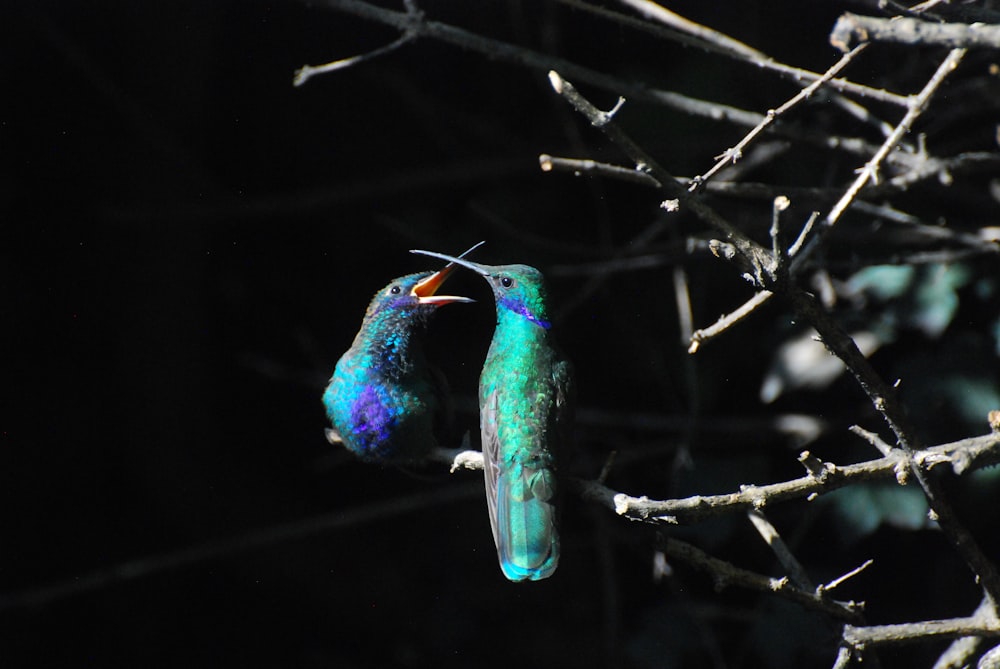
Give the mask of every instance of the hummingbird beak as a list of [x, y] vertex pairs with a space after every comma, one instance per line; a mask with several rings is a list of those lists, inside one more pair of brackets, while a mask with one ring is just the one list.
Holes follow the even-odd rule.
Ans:
[[432, 274], [419, 282], [412, 288], [411, 293], [417, 299], [420, 304], [426, 304], [438, 306], [451, 303], [460, 302], [470, 303], [475, 301], [466, 297], [446, 295], [436, 295], [437, 291], [454, 270], [456, 265], [450, 263], [446, 267]]
[[441, 305], [456, 302], [470, 303], [476, 301], [470, 298], [455, 296], [438, 296], [434, 294], [454, 270], [457, 264], [469, 267], [462, 258], [486, 242], [481, 241], [468, 249], [457, 257], [418, 251], [410, 251], [433, 256], [450, 261], [445, 267], [416, 284], [411, 292], [421, 304], [430, 304]]
[[[489, 267], [466, 260], [462, 258], [468, 251], [457, 257], [430, 251], [413, 249], [415, 250], [410, 250], [411, 253], [423, 255], [449, 261], [449, 265], [444, 269], [449, 269], [455, 265], [459, 265], [476, 272], [483, 276], [490, 276], [491, 272]], [[477, 248], [482, 242], [471, 248]]]

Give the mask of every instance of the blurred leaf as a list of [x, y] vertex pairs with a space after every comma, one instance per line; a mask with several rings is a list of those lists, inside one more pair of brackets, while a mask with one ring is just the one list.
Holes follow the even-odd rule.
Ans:
[[985, 427], [989, 411], [1000, 408], [1000, 391], [992, 379], [984, 377], [973, 377], [966, 375], [955, 374], [944, 377], [941, 381], [941, 390], [949, 402], [960, 415], [971, 425], [981, 424]]
[[969, 270], [963, 265], [928, 265], [920, 274], [925, 280], [917, 282], [915, 300], [916, 308], [909, 319], [910, 324], [916, 327], [932, 338], [940, 336], [950, 323], [959, 305], [959, 298], [956, 290], [966, 284], [970, 277]]
[[887, 301], [902, 296], [909, 288], [916, 273], [914, 266], [886, 265], [876, 265], [864, 269], [851, 276], [847, 282], [848, 291], [853, 294], [864, 292], [870, 294], [883, 301]]
[[827, 498], [833, 506], [834, 512], [848, 534], [847, 540], [856, 540], [874, 532], [883, 524], [900, 529], [918, 530], [929, 526], [926, 500], [921, 490], [915, 486], [906, 487], [893, 484], [878, 484], [857, 486], [835, 492]]
[[889, 312], [884, 316], [885, 325], [896, 323], [921, 330], [927, 337], [938, 338], [951, 322], [959, 306], [957, 290], [967, 284], [971, 277], [971, 271], [963, 264], [929, 264], [918, 268], [911, 266], [872, 266], [855, 273], [846, 282], [844, 292], [845, 296], [864, 294], [882, 302], [891, 302]]
[[945, 338], [931, 351], [923, 351], [900, 359], [893, 371], [902, 381], [900, 386], [901, 394], [918, 426], [930, 441], [949, 441], [973, 434], [980, 434], [987, 429], [987, 415], [989, 411], [1000, 407], [1000, 378], [997, 373], [997, 362], [992, 342], [987, 335], [973, 332], [957, 332]]
[[[800, 389], [820, 390], [826, 387], [842, 374], [845, 368], [841, 360], [829, 352], [819, 339], [815, 330], [811, 329], [802, 334], [781, 344], [777, 350], [760, 388], [759, 395], [762, 402], [771, 403], [785, 392]], [[868, 331], [859, 331], [850, 333], [860, 351], [867, 357], [874, 353], [885, 341], [877, 333]]]
[[988, 488], [995, 490], [1000, 490], [996, 486], [1000, 485], [1000, 466], [996, 465], [977, 470], [969, 474], [970, 480], [974, 482], [977, 486]]

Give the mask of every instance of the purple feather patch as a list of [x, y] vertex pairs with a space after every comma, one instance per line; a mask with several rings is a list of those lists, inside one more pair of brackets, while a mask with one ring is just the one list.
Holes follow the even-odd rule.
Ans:
[[351, 423], [355, 426], [353, 432], [358, 435], [367, 446], [376, 446], [389, 438], [395, 421], [393, 412], [383, 403], [376, 388], [372, 385], [366, 385], [351, 406]]

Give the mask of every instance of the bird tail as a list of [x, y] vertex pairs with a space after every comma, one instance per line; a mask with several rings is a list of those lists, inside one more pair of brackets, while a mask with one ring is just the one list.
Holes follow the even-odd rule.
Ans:
[[512, 581], [537, 580], [549, 577], [555, 570], [558, 564], [560, 551], [555, 501], [556, 485], [554, 472], [546, 468], [534, 468], [516, 462], [511, 471], [500, 473], [496, 482], [495, 519], [491, 517], [500, 565], [505, 576]]

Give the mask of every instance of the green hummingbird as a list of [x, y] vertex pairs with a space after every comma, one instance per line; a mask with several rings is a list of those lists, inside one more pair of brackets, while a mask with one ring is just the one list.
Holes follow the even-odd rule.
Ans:
[[440, 306], [460, 302], [474, 302], [471, 298], [435, 294], [456, 267], [450, 263], [439, 271], [410, 274], [393, 280], [373, 297], [366, 311], [361, 327], [348, 351], [340, 358], [323, 396], [326, 412], [334, 429], [327, 429], [327, 438], [333, 443], [339, 442], [363, 460], [389, 462], [410, 462], [418, 460], [439, 445], [435, 436], [435, 424], [442, 410], [442, 379], [436, 377], [424, 354], [423, 341], [429, 320]]
[[502, 572], [511, 581], [538, 580], [550, 577], [558, 565], [560, 550], [556, 502], [558, 498], [557, 459], [569, 440], [572, 423], [572, 364], [561, 354], [552, 334], [544, 277], [536, 268], [521, 264], [489, 266], [434, 252], [416, 250], [412, 252], [443, 259], [474, 271], [484, 277], [492, 289], [496, 303], [497, 321], [492, 341], [481, 372], [479, 384], [480, 425], [488, 512]]

